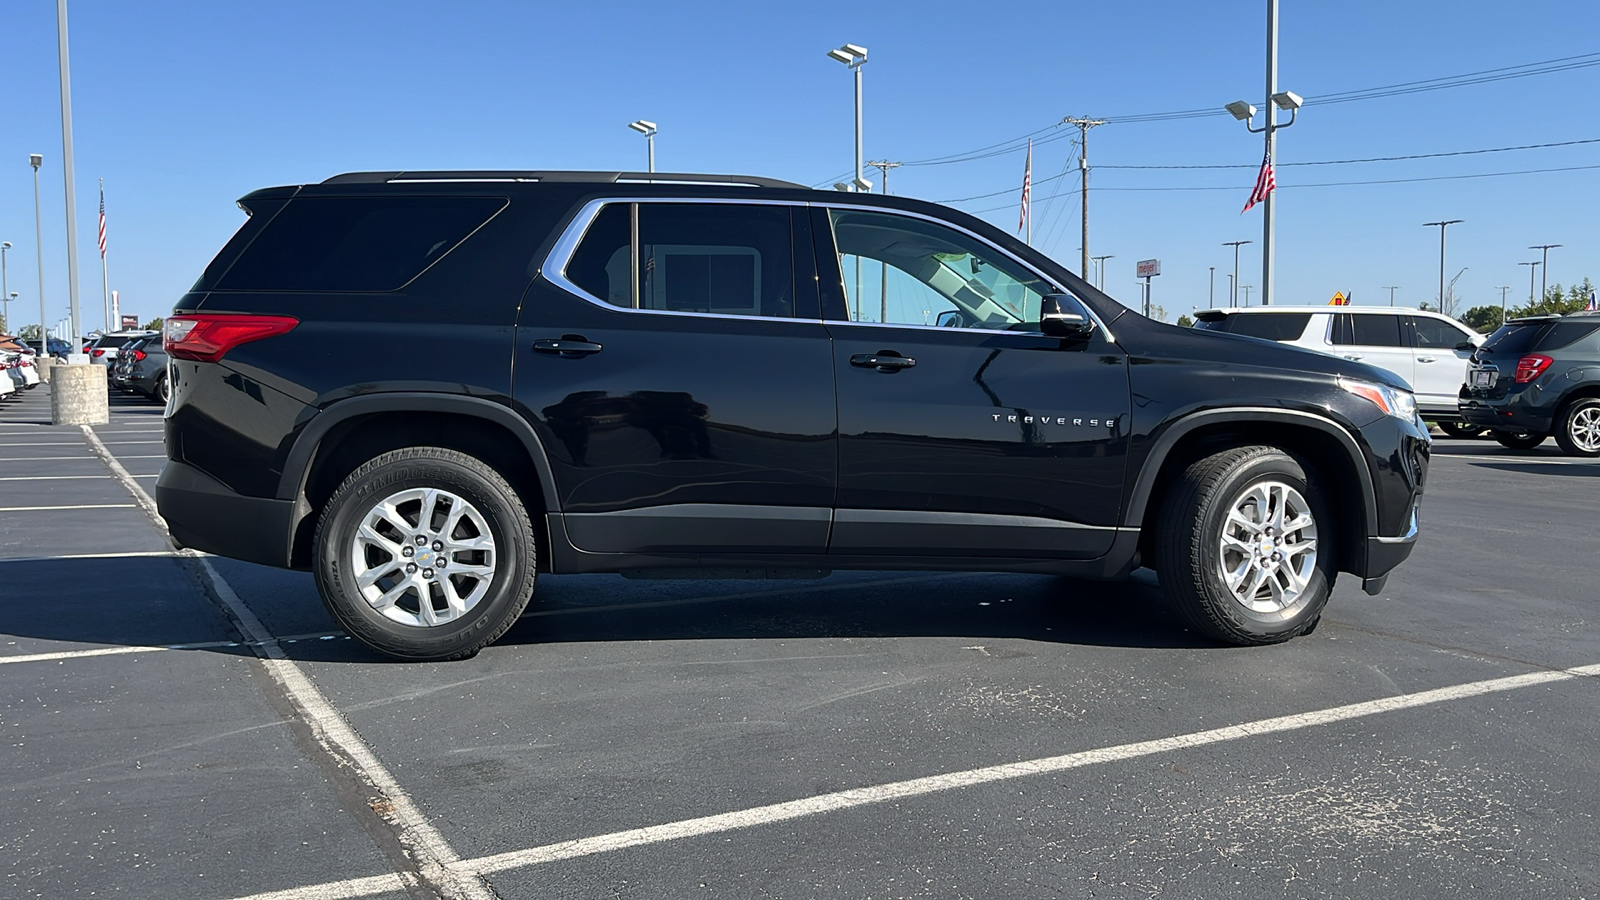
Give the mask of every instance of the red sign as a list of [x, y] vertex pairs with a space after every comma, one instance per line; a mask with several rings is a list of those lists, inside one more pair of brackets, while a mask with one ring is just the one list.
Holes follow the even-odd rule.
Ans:
[[122, 315], [120, 318], [120, 328], [125, 331], [132, 330], [137, 330], [139, 327], [139, 321], [137, 316], [133, 315]]
[[1147, 260], [1141, 260], [1136, 263], [1137, 271], [1137, 277], [1144, 278], [1159, 276], [1161, 273], [1160, 259], [1149, 259]]

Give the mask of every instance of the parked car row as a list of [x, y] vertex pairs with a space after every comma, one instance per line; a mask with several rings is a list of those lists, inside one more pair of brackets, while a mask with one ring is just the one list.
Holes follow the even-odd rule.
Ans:
[[111, 388], [138, 395], [165, 405], [169, 396], [168, 359], [161, 334], [154, 333], [132, 338], [118, 348], [116, 355], [109, 364], [108, 381]]
[[1400, 376], [1414, 387], [1419, 415], [1453, 437], [1473, 437], [1486, 431], [1507, 449], [1530, 450], [1552, 435], [1567, 455], [1600, 457], [1600, 312], [1512, 319], [1485, 339], [1461, 323], [1437, 312], [1391, 307], [1272, 307], [1209, 309], [1196, 314], [1196, 328], [1272, 340], [1376, 365]]
[[38, 371], [34, 364], [34, 351], [15, 336], [0, 334], [0, 402], [16, 398], [25, 390], [36, 388], [40, 382]]

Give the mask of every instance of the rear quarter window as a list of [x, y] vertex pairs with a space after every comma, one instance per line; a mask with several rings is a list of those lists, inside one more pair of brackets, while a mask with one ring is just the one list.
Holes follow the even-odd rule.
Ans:
[[1548, 321], [1503, 326], [1492, 334], [1483, 346], [1486, 351], [1496, 354], [1516, 354], [1560, 350], [1591, 337], [1600, 327], [1600, 321]]
[[355, 198], [295, 198], [270, 220], [216, 284], [218, 290], [251, 291], [387, 292], [399, 289], [444, 256], [507, 204], [504, 198], [399, 196]]
[[1198, 323], [1196, 327], [1277, 341], [1291, 341], [1299, 339], [1304, 332], [1310, 319], [1310, 313], [1261, 313], [1257, 314], [1235, 314], [1226, 316], [1220, 320]]

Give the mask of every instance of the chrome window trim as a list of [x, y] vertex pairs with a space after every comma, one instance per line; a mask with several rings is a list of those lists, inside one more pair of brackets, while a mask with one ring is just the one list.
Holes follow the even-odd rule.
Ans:
[[[600, 299], [572, 282], [566, 277], [565, 270], [582, 239], [605, 206], [614, 204], [681, 203], [738, 205], [759, 205], [781, 207], [806, 207], [811, 205], [803, 201], [748, 198], [688, 198], [653, 196], [618, 196], [600, 197], [587, 203], [576, 214], [553, 246], [540, 270], [541, 276], [554, 285], [609, 311], [638, 314], [774, 322], [797, 322], [816, 323], [822, 320], [813, 318], [761, 316], [620, 307]], [[633, 244], [637, 245], [637, 224], [635, 215], [633, 225]], [[637, 278], [635, 274], [632, 292], [637, 303]], [[633, 266], [637, 269], [637, 256], [635, 252]]]
[[[1036, 267], [1015, 255], [995, 245], [983, 237], [957, 224], [938, 217], [912, 211], [837, 202], [822, 202], [807, 204], [825, 209], [845, 209], [918, 219], [951, 229], [969, 237], [1035, 274], [1043, 282], [1061, 290], [1055, 280], [1041, 275]], [[985, 332], [1023, 334], [1043, 334], [1043, 332], [1006, 332], [1002, 330], [973, 328], [953, 328], [938, 326], [864, 322], [824, 319], [829, 323], [886, 327], [931, 329], [946, 332]], [[1115, 337], [1091, 304], [1072, 294], [1101, 330], [1108, 342], [1115, 343]]]

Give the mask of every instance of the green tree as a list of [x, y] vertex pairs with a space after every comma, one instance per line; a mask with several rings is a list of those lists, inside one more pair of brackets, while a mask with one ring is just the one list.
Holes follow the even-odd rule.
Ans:
[[1461, 316], [1461, 321], [1481, 333], [1488, 333], [1498, 328], [1502, 323], [1502, 310], [1498, 305], [1474, 306]]
[[1562, 315], [1582, 310], [1587, 306], [1589, 293], [1596, 290], [1590, 279], [1586, 277], [1581, 284], [1573, 285], [1564, 290], [1561, 284], [1552, 285], [1547, 288], [1543, 297], [1538, 301], [1517, 308], [1510, 313], [1516, 317], [1541, 315]]
[[36, 324], [24, 325], [20, 330], [19, 336], [25, 340], [39, 340], [41, 328]]
[[156, 331], [161, 331], [164, 321], [163, 317], [157, 317], [143, 325], [145, 330]]
[[1176, 323], [1178, 327], [1189, 328], [1193, 327], [1193, 320], [1186, 314], [1180, 315]]

